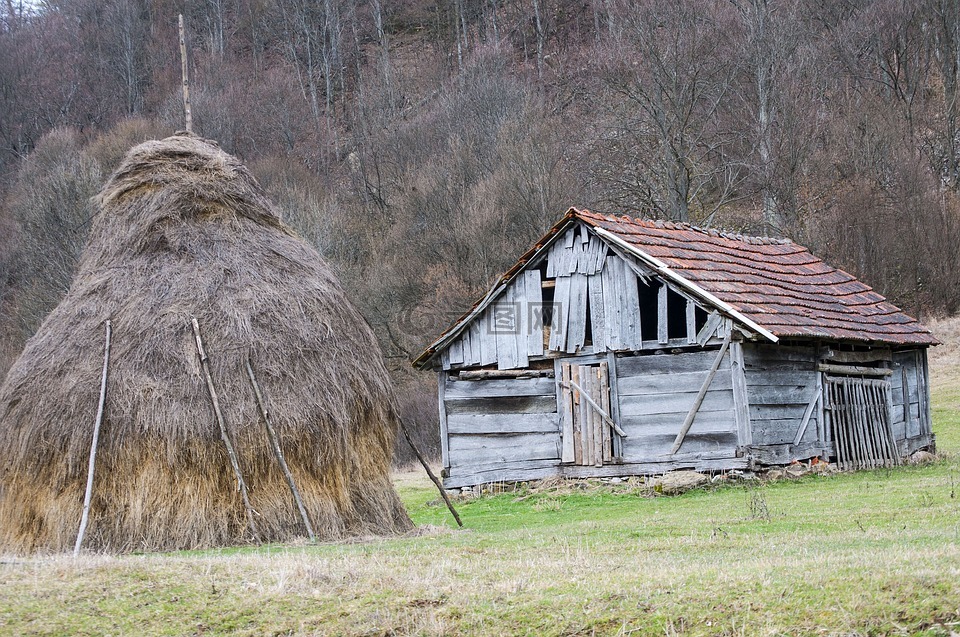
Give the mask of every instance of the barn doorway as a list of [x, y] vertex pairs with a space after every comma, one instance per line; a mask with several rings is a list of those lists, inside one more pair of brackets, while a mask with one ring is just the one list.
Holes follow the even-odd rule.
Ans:
[[608, 363], [581, 364], [562, 362], [560, 366], [561, 372], [560, 386], [561, 409], [562, 463], [583, 466], [601, 466], [608, 464], [620, 463], [622, 458], [622, 431], [612, 417], [610, 384]]
[[893, 466], [901, 464], [891, 426], [891, 407], [892, 403], [891, 384], [888, 380], [825, 375], [825, 409], [829, 415], [829, 429], [835, 448], [839, 469], [864, 469]]

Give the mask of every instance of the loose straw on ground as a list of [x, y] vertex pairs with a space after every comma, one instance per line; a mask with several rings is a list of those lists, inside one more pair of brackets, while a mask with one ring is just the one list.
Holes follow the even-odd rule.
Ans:
[[111, 321], [107, 320], [105, 324], [105, 340], [104, 357], [98, 406], [94, 427], [88, 466], [88, 474], [81, 519], [73, 554], [75, 557], [79, 555], [89, 518], [89, 513], [91, 502], [96, 456], [101, 426], [104, 412], [112, 331]]

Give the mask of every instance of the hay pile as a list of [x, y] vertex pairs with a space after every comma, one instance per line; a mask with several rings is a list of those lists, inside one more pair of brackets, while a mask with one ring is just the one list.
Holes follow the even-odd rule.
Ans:
[[[269, 442], [245, 368], [251, 359], [286, 457], [319, 538], [407, 532], [412, 526], [389, 480], [388, 471], [397, 422], [394, 395], [375, 337], [318, 254], [290, 231], [244, 166], [212, 143], [185, 133], [134, 147], [97, 198], [98, 212], [72, 288], [28, 343], [0, 389], [0, 552], [64, 551], [73, 547], [80, 517], [103, 364], [105, 320], [112, 320], [113, 339], [90, 517], [84, 548], [107, 552], [211, 547], [254, 541], [284, 541], [306, 532]], [[255, 511], [260, 538], [253, 538], [206, 387], [190, 321], [194, 316], [199, 322], [213, 380]]]

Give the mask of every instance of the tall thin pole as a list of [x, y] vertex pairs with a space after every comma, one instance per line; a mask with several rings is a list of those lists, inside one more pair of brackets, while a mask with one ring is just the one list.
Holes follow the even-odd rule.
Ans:
[[92, 493], [96, 456], [100, 430], [104, 412], [112, 330], [111, 321], [107, 320], [105, 326], [105, 347], [98, 407], [95, 421], [88, 466], [88, 474], [81, 519], [73, 554], [76, 558], [79, 554], [88, 522]]
[[185, 119], [185, 129], [189, 132], [193, 132], [191, 106], [189, 90], [189, 75], [184, 17], [181, 13], [179, 16], [179, 41], [182, 71], [182, 89]]

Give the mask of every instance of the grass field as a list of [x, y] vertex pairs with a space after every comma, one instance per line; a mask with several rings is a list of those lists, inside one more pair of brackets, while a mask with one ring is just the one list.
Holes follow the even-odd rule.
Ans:
[[177, 554], [112, 557], [5, 559], [0, 565], [0, 634], [13, 635], [757, 635], [960, 635], [960, 348], [960, 320], [934, 325], [935, 332], [958, 336], [933, 357], [934, 426], [943, 460], [928, 466], [820, 476], [756, 485], [728, 485], [672, 497], [653, 497], [630, 487], [592, 486], [500, 494], [458, 504], [467, 529], [455, 531], [429, 482], [417, 474], [397, 475], [397, 487], [422, 532], [415, 537], [313, 546], [275, 546]]

